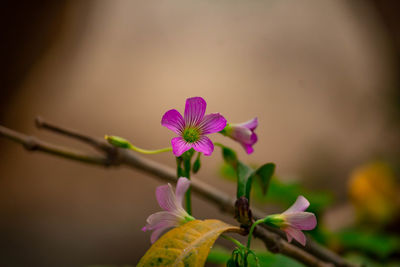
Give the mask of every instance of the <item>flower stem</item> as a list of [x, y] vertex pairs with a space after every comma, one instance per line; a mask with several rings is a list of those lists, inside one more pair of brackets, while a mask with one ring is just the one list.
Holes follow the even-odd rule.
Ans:
[[[189, 215], [192, 215], [191, 202], [191, 188], [189, 187], [185, 195], [185, 204], [186, 210]], [[186, 178], [190, 179], [189, 177]]]
[[232, 242], [233, 243], [239, 248], [244, 249], [245, 247], [241, 242], [236, 239], [226, 235], [223, 234], [220, 236], [227, 240]]
[[259, 224], [264, 222], [264, 219], [260, 219], [258, 220], [252, 224], [252, 225], [249, 232], [247, 244], [247, 249], [250, 249], [250, 245], [252, 237], [255, 227]]
[[[194, 149], [189, 149], [191, 150], [186, 151], [182, 156], [177, 158], [178, 177], [179, 179], [179, 172], [181, 172], [183, 176], [190, 180], [191, 166], [191, 160], [194, 154]], [[191, 200], [191, 187], [189, 187], [185, 195], [185, 206], [186, 210], [189, 215], [192, 215]], [[183, 170], [181, 167], [182, 162], [183, 164]]]
[[[187, 191], [186, 190], [185, 199], [185, 204], [186, 210], [190, 216], [191, 215], [192, 215], [191, 195], [191, 187], [190, 185]], [[187, 161], [188, 159], [188, 163], [186, 162], [184, 162], [184, 169], [186, 176], [186, 178], [190, 180], [190, 171], [191, 167], [190, 160], [191, 158], [184, 160]]]
[[219, 146], [219, 147], [224, 148], [225, 146], [218, 142], [214, 142], [214, 145]]
[[148, 150], [139, 148], [133, 145], [132, 146], [131, 144], [130, 149], [143, 154], [156, 154], [166, 152], [172, 151], [172, 147], [170, 147], [154, 150]]

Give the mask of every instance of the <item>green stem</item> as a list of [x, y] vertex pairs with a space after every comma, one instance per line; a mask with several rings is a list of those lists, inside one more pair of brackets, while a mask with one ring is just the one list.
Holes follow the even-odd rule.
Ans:
[[264, 219], [260, 219], [258, 220], [252, 224], [252, 225], [249, 232], [247, 244], [247, 249], [250, 249], [250, 245], [252, 237], [255, 227], [259, 224], [264, 222]]
[[[190, 150], [184, 153], [187, 153], [183, 155], [183, 166], [185, 177], [190, 180], [191, 166], [191, 160], [193, 156], [194, 152], [193, 150]], [[187, 191], [185, 195], [185, 204], [186, 210], [190, 216], [191, 215], [192, 215], [191, 195], [191, 186], [190, 186]]]
[[214, 145], [218, 146], [222, 148], [224, 148], [224, 144], [223, 146], [222, 144], [218, 142], [214, 142]]
[[172, 151], [172, 147], [170, 147], [154, 150], [148, 150], [136, 147], [137, 146], [131, 145], [130, 144], [130, 149], [143, 154], [156, 154], [166, 152]]
[[[192, 215], [191, 200], [191, 187], [189, 187], [185, 195], [185, 204], [186, 210], [189, 215]], [[189, 177], [186, 178], [190, 179]]]
[[220, 236], [227, 240], [232, 242], [233, 243], [238, 247], [242, 249], [245, 249], [245, 247], [241, 242], [236, 239], [226, 235], [223, 234]]

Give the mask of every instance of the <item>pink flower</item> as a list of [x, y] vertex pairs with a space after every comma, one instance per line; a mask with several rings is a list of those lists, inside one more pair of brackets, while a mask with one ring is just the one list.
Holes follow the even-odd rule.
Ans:
[[210, 139], [205, 135], [218, 132], [224, 129], [226, 125], [226, 119], [218, 113], [209, 114], [204, 116], [207, 104], [203, 98], [199, 97], [187, 98], [184, 114], [184, 119], [182, 116], [177, 110], [173, 109], [166, 112], [162, 119], [161, 124], [179, 135], [171, 140], [174, 155], [178, 157], [188, 150], [192, 148], [197, 151], [203, 153], [207, 156], [211, 155], [214, 149], [214, 145]]
[[154, 243], [165, 230], [172, 227], [176, 227], [195, 219], [187, 213], [182, 206], [182, 203], [184, 196], [190, 185], [190, 182], [187, 178], [181, 177], [178, 180], [176, 188], [176, 193], [174, 193], [171, 185], [169, 184], [157, 187], [156, 192], [156, 197], [158, 202], [160, 206], [164, 211], [157, 212], [151, 215], [147, 219], [147, 225], [142, 228], [142, 231], [154, 230], [151, 236], [151, 243]]
[[271, 224], [280, 228], [285, 232], [287, 236], [288, 242], [291, 242], [293, 238], [305, 247], [306, 242], [306, 238], [301, 230], [311, 230], [315, 228], [317, 223], [316, 218], [314, 214], [309, 212], [304, 212], [308, 207], [310, 203], [308, 201], [305, 197], [299, 196], [296, 201], [291, 207], [281, 214], [271, 215], [266, 217], [265, 222]]
[[229, 137], [238, 142], [242, 145], [248, 154], [251, 154], [254, 150], [252, 146], [256, 143], [258, 139], [257, 136], [254, 131], [258, 125], [258, 118], [254, 118], [246, 122], [239, 124], [228, 124], [225, 128], [225, 129], [221, 131], [222, 134]]

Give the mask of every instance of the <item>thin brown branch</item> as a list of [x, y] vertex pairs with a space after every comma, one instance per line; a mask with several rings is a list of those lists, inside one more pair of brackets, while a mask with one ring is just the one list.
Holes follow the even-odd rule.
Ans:
[[331, 267], [336, 266], [332, 263], [328, 263], [308, 253], [304, 253], [304, 250], [298, 247], [287, 242], [279, 236], [279, 235], [269, 231], [262, 227], [257, 226], [254, 232], [254, 236], [261, 239], [264, 243], [268, 250], [275, 253], [280, 253], [292, 258], [298, 259], [301, 258], [301, 262], [309, 266], [318, 266]]
[[[0, 137], [2, 136], [23, 145], [27, 149], [33, 151], [40, 151], [62, 157], [78, 161], [105, 166], [110, 166], [125, 165], [135, 169], [138, 169], [159, 179], [175, 183], [177, 179], [175, 170], [169, 167], [156, 162], [147, 158], [142, 157], [132, 151], [120, 149], [113, 147], [103, 140], [90, 137], [72, 130], [68, 130], [50, 123], [46, 122], [42, 119], [38, 118], [35, 123], [40, 128], [52, 131], [84, 142], [94, 147], [103, 152], [103, 155], [92, 155], [79, 152], [66, 148], [51, 144], [9, 129], [0, 125]], [[353, 267], [358, 265], [349, 263], [333, 252], [308, 239], [308, 245], [304, 248], [290, 244], [285, 239], [280, 236], [281, 232], [276, 229], [270, 229], [267, 227], [256, 227], [255, 236], [262, 239], [265, 244], [272, 252], [284, 254], [310, 266], [333, 266]], [[234, 199], [230, 198], [227, 194], [207, 184], [196, 178], [192, 178], [192, 190], [200, 196], [219, 207], [223, 211], [234, 215]], [[266, 216], [260, 211], [253, 209], [253, 213], [258, 219]]]
[[108, 160], [104, 156], [96, 155], [91, 155], [77, 151], [71, 150], [71, 149], [48, 143], [40, 140], [32, 136], [29, 136], [12, 130], [2, 126], [0, 126], [0, 136], [4, 137], [21, 144], [25, 147], [24, 148], [30, 151], [40, 151], [62, 157], [74, 160], [92, 164], [109, 166]]

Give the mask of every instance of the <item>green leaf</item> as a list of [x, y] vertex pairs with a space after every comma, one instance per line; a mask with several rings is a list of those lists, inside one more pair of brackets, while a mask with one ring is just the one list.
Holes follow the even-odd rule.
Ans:
[[237, 174], [237, 198], [244, 196], [248, 199], [250, 198], [250, 194], [252, 182], [252, 175], [254, 171], [253, 169], [240, 161], [238, 161]]
[[192, 170], [194, 174], [195, 173], [196, 174], [199, 170], [201, 166], [201, 161], [200, 156], [201, 158], [201, 153], [198, 153], [198, 155], [194, 163], [193, 162], [193, 166]]
[[[262, 251], [254, 251], [257, 256], [260, 266], [277, 267], [304, 267], [304, 265], [300, 263], [295, 260], [283, 255], [279, 254], [274, 254], [264, 250]], [[230, 257], [231, 257], [232, 253], [228, 250], [226, 248], [218, 247], [216, 250], [212, 249], [207, 260], [208, 262], [218, 264], [225, 264]], [[256, 267], [257, 265], [256, 260], [252, 257], [248, 257], [249, 267]], [[218, 254], [218, 257], [214, 257], [214, 254]]]
[[182, 266], [199, 267], [203, 267], [210, 250], [217, 238], [224, 232], [241, 232], [240, 228], [230, 225], [218, 220], [194, 220], [171, 230], [165, 234], [158, 240], [154, 243], [141, 259], [136, 267], [146, 267], [151, 266], [158, 267]]
[[230, 164], [232, 167], [236, 169], [237, 167], [238, 159], [235, 151], [227, 147], [223, 146], [222, 149], [222, 154], [224, 159], [226, 163]]
[[263, 194], [264, 195], [266, 195], [267, 192], [269, 187], [270, 181], [274, 173], [275, 169], [275, 164], [273, 163], [266, 163], [260, 167], [255, 171], [254, 178], [259, 180]]
[[236, 262], [235, 264], [234, 258], [233, 260], [232, 258], [228, 260], [226, 264], [226, 267], [237, 267]]
[[372, 231], [368, 231], [356, 229], [346, 229], [348, 230], [343, 230], [337, 235], [342, 245], [347, 249], [352, 249], [361, 250], [370, 254], [375, 255], [381, 259], [384, 259], [388, 257], [392, 254], [400, 251], [400, 238], [394, 235], [389, 235], [381, 233], [377, 233]]

